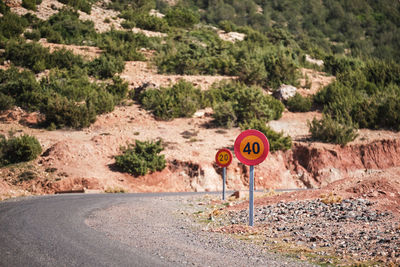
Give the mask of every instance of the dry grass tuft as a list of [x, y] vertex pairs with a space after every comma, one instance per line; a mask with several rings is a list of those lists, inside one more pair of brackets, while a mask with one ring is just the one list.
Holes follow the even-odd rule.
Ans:
[[335, 195], [337, 194], [330, 192], [332, 193], [326, 194], [328, 195], [323, 194], [319, 197], [321, 198], [320, 201], [325, 204], [329, 204], [340, 203], [344, 200], [343, 199], [341, 196]]
[[107, 187], [104, 192], [107, 193], [125, 193], [127, 192], [125, 188], [119, 187]]

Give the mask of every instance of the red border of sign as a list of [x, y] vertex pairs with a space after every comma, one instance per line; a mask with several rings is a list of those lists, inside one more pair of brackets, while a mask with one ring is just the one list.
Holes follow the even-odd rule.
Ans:
[[[221, 167], [226, 167], [230, 165], [232, 161], [233, 156], [230, 150], [228, 149], [222, 148], [224, 149], [221, 149], [217, 152], [215, 156], [215, 160], [218, 166], [219, 165]], [[220, 153], [223, 153], [221, 152], [226, 152], [228, 153], [230, 157], [229, 161], [225, 164], [220, 164], [219, 160], [218, 162], [218, 157]]]
[[[268, 155], [269, 151], [269, 144], [268, 140], [265, 135], [261, 132], [257, 130], [251, 129], [247, 130], [246, 130], [239, 134], [239, 135], [236, 139], [234, 145], [234, 151], [236, 156], [243, 164], [253, 166], [253, 165], [257, 165], [264, 161]], [[264, 145], [264, 151], [262, 155], [258, 158], [253, 160], [245, 159], [240, 152], [240, 143], [245, 137], [253, 135], [256, 136], [260, 138]]]

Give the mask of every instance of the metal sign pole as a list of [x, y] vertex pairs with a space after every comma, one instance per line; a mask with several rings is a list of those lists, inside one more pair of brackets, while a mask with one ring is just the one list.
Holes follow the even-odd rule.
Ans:
[[254, 166], [252, 165], [250, 165], [250, 172], [249, 191], [249, 226], [253, 226], [254, 224]]
[[222, 196], [222, 200], [225, 200], [225, 191], [226, 175], [226, 167], [224, 167], [223, 170], [223, 187]]

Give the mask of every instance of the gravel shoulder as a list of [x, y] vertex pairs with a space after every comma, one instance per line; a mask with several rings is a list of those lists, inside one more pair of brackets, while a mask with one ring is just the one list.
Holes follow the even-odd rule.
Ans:
[[97, 210], [90, 214], [85, 221], [88, 226], [102, 233], [111, 239], [128, 245], [161, 260], [167, 266], [225, 266], [229, 265], [234, 266], [312, 266], [312, 264], [270, 252], [264, 248], [253, 243], [248, 240], [242, 240], [233, 236], [210, 231], [210, 227], [213, 221], [197, 215], [208, 213], [209, 209], [216, 208], [210, 204], [213, 199], [217, 199], [216, 195], [211, 197], [197, 195], [199, 196], [175, 196], [144, 198], [137, 198], [134, 203], [130, 202], [120, 204], [101, 210]]

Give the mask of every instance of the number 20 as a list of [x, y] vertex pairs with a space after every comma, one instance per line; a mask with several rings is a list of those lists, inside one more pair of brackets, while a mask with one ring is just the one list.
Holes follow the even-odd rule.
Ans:
[[228, 154], [222, 155], [224, 154], [220, 154], [220, 159], [219, 160], [220, 162], [224, 161], [228, 161], [229, 157]]
[[258, 154], [260, 151], [260, 146], [258, 142], [254, 142], [250, 148], [250, 142], [248, 142], [245, 146], [243, 152], [248, 152], [246, 153], [251, 154], [253, 152], [254, 154]]

